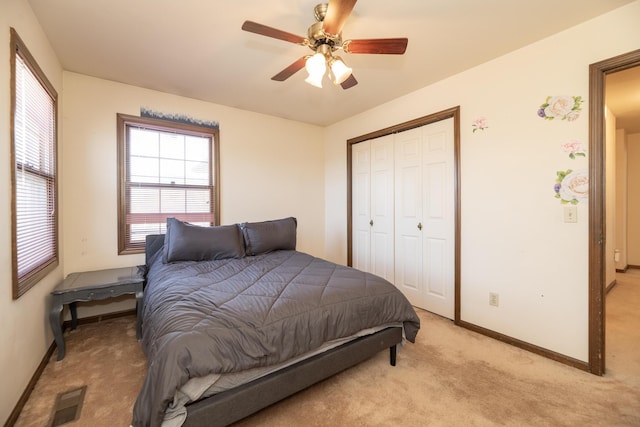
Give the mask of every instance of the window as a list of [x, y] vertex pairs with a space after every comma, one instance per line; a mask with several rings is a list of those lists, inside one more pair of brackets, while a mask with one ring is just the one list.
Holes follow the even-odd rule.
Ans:
[[11, 28], [11, 133], [12, 232], [13, 299], [22, 295], [58, 265], [57, 161], [57, 93], [35, 61], [13, 28]]
[[219, 225], [219, 196], [216, 185], [219, 180], [218, 153], [218, 130], [163, 120], [118, 114], [119, 202], [118, 218], [119, 228], [118, 245], [120, 254], [144, 252], [146, 234], [163, 234], [166, 230], [166, 219], [171, 216], [198, 225]]

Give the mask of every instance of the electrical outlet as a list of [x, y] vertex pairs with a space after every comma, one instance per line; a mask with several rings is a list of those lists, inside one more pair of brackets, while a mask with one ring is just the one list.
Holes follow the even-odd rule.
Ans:
[[490, 292], [489, 295], [489, 305], [497, 307], [499, 306], [499, 294], [497, 293]]

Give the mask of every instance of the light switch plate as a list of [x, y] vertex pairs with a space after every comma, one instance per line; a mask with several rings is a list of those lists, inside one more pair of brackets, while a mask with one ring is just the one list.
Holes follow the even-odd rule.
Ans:
[[571, 206], [564, 206], [564, 222], [567, 223], [576, 223], [578, 222], [577, 213], [577, 207], [573, 205], [569, 205]]

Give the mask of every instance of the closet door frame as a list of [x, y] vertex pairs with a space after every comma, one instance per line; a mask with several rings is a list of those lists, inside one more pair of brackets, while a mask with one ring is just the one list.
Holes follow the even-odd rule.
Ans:
[[352, 145], [368, 140], [416, 128], [447, 119], [453, 118], [454, 148], [454, 216], [455, 226], [454, 246], [454, 321], [457, 325], [460, 321], [460, 212], [460, 202], [461, 198], [460, 187], [460, 105], [439, 112], [418, 118], [369, 133], [347, 140], [347, 257], [348, 266], [353, 266], [352, 215]]

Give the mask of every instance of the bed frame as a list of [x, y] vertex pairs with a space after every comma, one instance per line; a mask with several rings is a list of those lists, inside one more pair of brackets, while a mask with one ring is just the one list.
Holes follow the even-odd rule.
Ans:
[[[360, 363], [387, 348], [390, 350], [390, 365], [396, 366], [396, 347], [402, 340], [402, 327], [389, 327], [371, 335], [364, 336], [327, 351], [245, 384], [187, 405], [187, 418], [183, 427], [211, 427], [226, 426], [257, 412], [308, 387]], [[146, 239], [146, 260], [148, 265], [150, 258], [163, 247], [164, 235], [149, 235]]]

